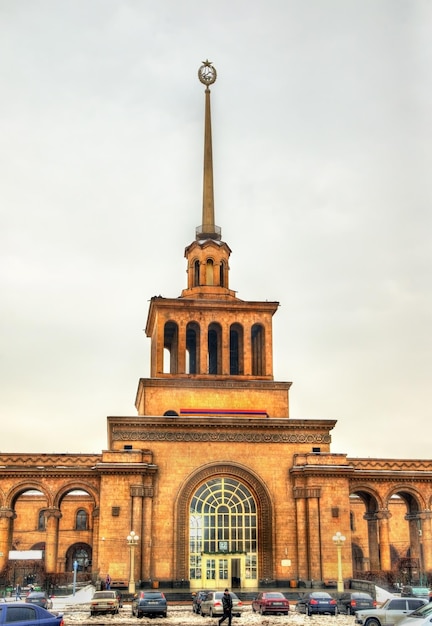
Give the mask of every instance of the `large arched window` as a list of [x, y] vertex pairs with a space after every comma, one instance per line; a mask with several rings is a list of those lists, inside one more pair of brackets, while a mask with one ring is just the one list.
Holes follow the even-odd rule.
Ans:
[[249, 489], [244, 484], [233, 478], [223, 477], [209, 480], [197, 489], [191, 501], [189, 515], [189, 535], [190, 563], [189, 574], [191, 579], [198, 579], [202, 577], [202, 569], [209, 566], [203, 563], [203, 558], [215, 556], [245, 555], [246, 572], [245, 576], [250, 579], [257, 579], [257, 516], [255, 499]]
[[79, 509], [76, 514], [76, 530], [87, 530], [88, 526], [88, 516], [87, 511], [83, 509]]
[[66, 571], [72, 571], [74, 562], [76, 561], [78, 565], [78, 571], [91, 571], [92, 559], [92, 549], [90, 545], [83, 543], [77, 543], [70, 546], [66, 553]]

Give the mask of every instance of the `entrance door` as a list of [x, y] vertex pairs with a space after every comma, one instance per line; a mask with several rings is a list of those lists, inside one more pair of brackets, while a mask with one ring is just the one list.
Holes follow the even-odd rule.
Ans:
[[241, 559], [236, 557], [231, 559], [231, 589], [241, 589]]
[[232, 557], [228, 555], [222, 556], [203, 555], [203, 577], [202, 582], [203, 588], [219, 590], [227, 587], [241, 588], [241, 579], [242, 561], [244, 561], [244, 557]]

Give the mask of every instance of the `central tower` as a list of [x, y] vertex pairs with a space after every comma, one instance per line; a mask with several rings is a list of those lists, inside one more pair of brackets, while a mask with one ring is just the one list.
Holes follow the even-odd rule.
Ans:
[[151, 299], [145, 332], [151, 340], [151, 358], [150, 379], [140, 379], [135, 406], [140, 416], [187, 415], [289, 417], [288, 393], [291, 383], [276, 383], [273, 379], [273, 349], [272, 318], [278, 307], [278, 302], [247, 302], [239, 299], [229, 285], [229, 261], [231, 250], [221, 238], [221, 229], [215, 223], [210, 87], [216, 80], [216, 70], [207, 59], [198, 70], [199, 81], [205, 85], [204, 156], [202, 223], [196, 228], [195, 239], [185, 250], [187, 265], [187, 286], [178, 298], [171, 299], [158, 296]]

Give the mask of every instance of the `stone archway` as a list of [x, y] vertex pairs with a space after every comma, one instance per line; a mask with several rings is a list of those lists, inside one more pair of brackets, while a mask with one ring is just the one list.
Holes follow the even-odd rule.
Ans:
[[215, 477], [228, 477], [233, 478], [244, 484], [255, 497], [257, 505], [257, 521], [259, 537], [258, 555], [261, 578], [273, 579], [273, 508], [271, 500], [265, 486], [255, 474], [246, 468], [235, 464], [217, 464], [201, 467], [186, 480], [177, 498], [175, 514], [174, 562], [175, 568], [175, 576], [177, 580], [189, 580], [189, 566], [188, 562], [189, 548], [189, 506], [194, 493], [201, 484]]

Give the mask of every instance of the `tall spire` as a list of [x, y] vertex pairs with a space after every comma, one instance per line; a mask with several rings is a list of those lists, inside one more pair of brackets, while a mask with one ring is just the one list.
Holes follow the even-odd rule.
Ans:
[[216, 80], [217, 75], [216, 70], [210, 61], [206, 60], [198, 71], [198, 75], [200, 82], [206, 85], [205, 94], [205, 122], [204, 155], [203, 191], [202, 224], [196, 228], [196, 240], [210, 239], [221, 240], [221, 228], [215, 225], [214, 206], [213, 171], [212, 148], [211, 116], [210, 99], [210, 92], [209, 85], [213, 84]]

